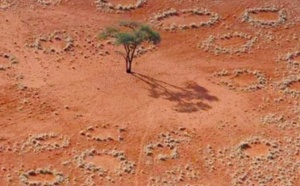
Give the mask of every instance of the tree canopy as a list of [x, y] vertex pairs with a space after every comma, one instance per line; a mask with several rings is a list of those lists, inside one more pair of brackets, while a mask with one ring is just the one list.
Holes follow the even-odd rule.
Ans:
[[123, 54], [126, 64], [126, 71], [127, 73], [131, 73], [131, 65], [134, 58], [137, 47], [143, 43], [143, 42], [147, 42], [155, 45], [159, 43], [160, 43], [161, 39], [160, 34], [147, 25], [143, 24], [133, 21], [121, 21], [118, 26], [114, 27], [106, 27], [103, 31], [99, 36], [101, 39], [105, 39], [109, 37], [115, 39], [115, 41], [114, 41], [116, 45], [123, 45], [125, 50], [125, 54]]

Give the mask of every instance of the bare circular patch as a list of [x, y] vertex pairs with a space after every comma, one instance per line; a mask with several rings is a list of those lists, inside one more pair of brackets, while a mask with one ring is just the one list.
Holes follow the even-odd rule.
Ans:
[[32, 38], [26, 46], [39, 50], [43, 50], [42, 51], [47, 54], [51, 53], [55, 53], [60, 54], [64, 52], [70, 51], [74, 46], [74, 41], [72, 37], [67, 33], [64, 31], [56, 31], [47, 35], [43, 35], [36, 37]]
[[103, 10], [109, 12], [121, 12], [133, 10], [141, 7], [145, 4], [147, 0], [136, 0], [136, 3], [134, 4], [124, 4], [124, 0], [122, 4], [119, 4], [111, 3], [110, 0], [95, 0], [96, 5], [99, 10]]
[[23, 144], [21, 148], [22, 151], [24, 152], [28, 152], [32, 150], [36, 152], [38, 151], [53, 150], [61, 148], [65, 148], [69, 146], [69, 138], [68, 138], [65, 136], [59, 135], [55, 133], [43, 133], [41, 134], [33, 135], [28, 138]]
[[240, 148], [247, 156], [252, 157], [265, 156], [269, 153], [269, 149], [267, 144], [262, 143], [259, 141], [252, 141], [250, 142], [242, 142], [244, 143], [240, 144]]
[[298, 75], [294, 75], [296, 76], [290, 76], [284, 79], [280, 82], [278, 84], [279, 89], [283, 91], [283, 93], [292, 95], [296, 97], [299, 97], [300, 93], [300, 76]]
[[91, 126], [84, 130], [80, 132], [81, 135], [87, 137], [85, 138], [101, 142], [114, 141], [122, 141], [123, 139], [122, 135], [126, 130], [123, 128], [119, 127], [115, 127], [111, 126], [108, 124], [103, 124], [105, 125], [101, 125]]
[[210, 12], [209, 10], [205, 9], [185, 9], [178, 11], [175, 9], [171, 9], [169, 10], [155, 15], [154, 19], [151, 20], [151, 22], [155, 22], [158, 28], [165, 30], [169, 30], [186, 29], [195, 29], [203, 27], [207, 27], [211, 26], [215, 24], [219, 21], [220, 17], [217, 13]]
[[154, 158], [158, 160], [165, 161], [169, 159], [177, 159], [179, 158], [179, 154], [177, 148], [175, 147], [172, 148], [160, 143], [155, 143], [157, 144], [147, 144], [149, 145], [145, 146], [144, 151], [145, 152], [147, 156], [155, 156]]
[[178, 159], [180, 156], [178, 150], [178, 145], [183, 142], [188, 142], [190, 141], [190, 137], [183, 135], [182, 135], [179, 130], [177, 133], [176, 131], [176, 135], [172, 134], [169, 132], [165, 132], [161, 133], [158, 137], [158, 139], [156, 142], [150, 143], [145, 146], [144, 147], [144, 153], [149, 157], [155, 158], [153, 159], [156, 160], [164, 161], [168, 160], [173, 159]]
[[20, 177], [20, 182], [23, 184], [32, 186], [33, 185], [45, 186], [58, 185], [62, 184], [64, 182], [65, 178], [63, 174], [56, 171], [57, 170], [43, 169], [37, 169], [35, 170], [30, 170], [21, 174]]
[[248, 92], [252, 92], [263, 88], [266, 84], [266, 78], [264, 74], [256, 70], [252, 71], [253, 70], [243, 69], [244, 70], [240, 69], [228, 72], [230, 71], [224, 70], [214, 73], [214, 77], [222, 78], [222, 80], [218, 82], [218, 84], [222, 84], [228, 87], [229, 89], [234, 90], [238, 90]]
[[215, 53], [216, 55], [221, 54], [231, 54], [248, 53], [250, 49], [252, 49], [254, 44], [257, 40], [257, 38], [244, 33], [239, 32], [235, 32], [233, 33], [229, 33], [217, 36], [209, 36], [209, 38], [202, 42], [199, 46], [199, 48], [203, 49], [204, 51], [211, 52]]
[[135, 163], [131, 161], [127, 160], [127, 158], [123, 152], [115, 150], [106, 150], [98, 151], [94, 149], [90, 149], [92, 150], [87, 150], [82, 153], [78, 156], [75, 157], [75, 160], [79, 168], [83, 168], [85, 170], [89, 172], [96, 173], [103, 177], [114, 175], [120, 175], [124, 173], [130, 174], [134, 173], [135, 165]]
[[276, 140], [263, 138], [264, 137], [252, 137], [241, 142], [237, 145], [225, 149], [221, 148], [218, 151], [216, 160], [223, 165], [231, 179], [231, 185], [258, 185], [256, 184], [265, 185], [294, 185], [295, 178], [297, 178], [299, 174], [299, 149], [298, 147], [300, 143], [299, 136], [295, 137], [286, 136]]
[[261, 27], [275, 27], [279, 25], [284, 23], [287, 19], [287, 15], [285, 11], [285, 10], [277, 8], [278, 7], [264, 7], [262, 8], [257, 8], [247, 9], [244, 14], [243, 13], [242, 20], [243, 22], [247, 22], [254, 26]]

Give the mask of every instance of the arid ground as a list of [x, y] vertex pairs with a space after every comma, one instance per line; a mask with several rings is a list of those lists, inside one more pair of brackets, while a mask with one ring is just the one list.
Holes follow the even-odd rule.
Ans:
[[[300, 102], [300, 1], [293, 0], [117, 0], [0, 0], [0, 186], [34, 185], [91, 186], [113, 185], [122, 186], [300, 186]], [[156, 46], [144, 44], [134, 62], [132, 74], [126, 74], [124, 59], [115, 51], [123, 51], [122, 46], [114, 46], [111, 40], [99, 40], [97, 36], [106, 27], [117, 23], [121, 20], [135, 20], [149, 25], [161, 33], [162, 42]]]

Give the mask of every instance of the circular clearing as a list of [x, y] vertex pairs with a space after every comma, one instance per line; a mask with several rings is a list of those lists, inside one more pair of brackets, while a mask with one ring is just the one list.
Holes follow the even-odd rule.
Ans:
[[60, 135], [53, 133], [44, 133], [42, 134], [34, 135], [30, 136], [27, 140], [22, 146], [21, 148], [22, 150], [27, 152], [31, 150], [36, 151], [43, 151], [47, 150], [49, 151], [61, 148], [65, 148], [69, 146], [69, 138], [68, 138], [65, 136]]
[[43, 36], [43, 35], [33, 38], [29, 44], [26, 44], [26, 46], [39, 50], [42, 50], [45, 54], [54, 53], [60, 54], [64, 52], [70, 51], [74, 46], [74, 41], [72, 37], [67, 33], [64, 31], [56, 31], [54, 32]]
[[273, 159], [277, 157], [278, 149], [278, 143], [274, 141], [271, 141], [259, 138], [260, 137], [257, 137], [244, 141], [238, 145], [238, 150], [244, 155], [246, 155], [246, 157], [255, 158], [260, 157], [262, 158]]
[[135, 165], [135, 163], [127, 160], [126, 156], [125, 156], [124, 152], [119, 151], [115, 150], [108, 150], [98, 151], [94, 149], [90, 149], [92, 150], [87, 150], [80, 154], [79, 156], [75, 157], [75, 161], [77, 162], [78, 167], [90, 172], [96, 172], [100, 174], [98, 175], [105, 177], [112, 174], [119, 175], [126, 173], [130, 174], [134, 173]]
[[254, 44], [257, 40], [257, 38], [244, 33], [239, 32], [235, 32], [233, 33], [229, 33], [217, 36], [211, 36], [200, 44], [199, 47], [200, 48], [207, 52], [212, 52], [216, 54], [216, 55], [221, 54], [236, 54], [245, 53], [249, 52], [250, 49], [252, 49]]
[[103, 124], [105, 125], [101, 125], [91, 126], [80, 132], [81, 135], [87, 137], [85, 138], [90, 139], [101, 142], [114, 141], [122, 141], [123, 139], [122, 134], [126, 131], [124, 128], [116, 127], [112, 127], [108, 124]]
[[[95, 0], [96, 5], [99, 10], [103, 10], [109, 12], [115, 11], [120, 12], [128, 11], [136, 9], [141, 7], [145, 4], [147, 0], [138, 0], [134, 1], [130, 0], [121, 1], [115, 0], [109, 1], [111, 0]], [[119, 3], [120, 1], [120, 5]]]
[[299, 169], [294, 168], [299, 162], [294, 160], [296, 159], [295, 154], [299, 151], [295, 147], [299, 144], [294, 141], [293, 137], [284, 137], [275, 139], [262, 137], [263, 136], [255, 136], [245, 140], [234, 146], [220, 151], [217, 154], [217, 159], [224, 167], [228, 167], [226, 172], [230, 175], [232, 181], [232, 185], [255, 185], [259, 184], [268, 185], [288, 185], [293, 182], [293, 179], [296, 178], [299, 173]]
[[144, 153], [145, 152], [147, 156], [155, 156], [155, 159], [163, 161], [165, 161], [169, 159], [175, 159], [179, 158], [179, 154], [177, 148], [175, 147], [168, 147], [165, 145], [161, 143], [151, 143], [147, 145], [146, 145], [144, 149]]
[[251, 157], [260, 156], [264, 156], [268, 154], [269, 150], [268, 151], [268, 146], [264, 144], [258, 143], [254, 144], [242, 144], [242, 146], [241, 147], [244, 152]]
[[278, 84], [279, 89], [280, 89], [286, 94], [290, 94], [296, 97], [299, 97], [300, 93], [300, 76], [290, 76], [283, 80]]
[[266, 79], [265, 75], [257, 70], [253, 70], [243, 69], [244, 70], [239, 69], [228, 72], [230, 71], [224, 70], [214, 73], [214, 76], [219, 78], [223, 78], [225, 80], [221, 80], [219, 83], [224, 85], [228, 87], [232, 90], [238, 90], [246, 92], [252, 92], [263, 88], [266, 84]]
[[158, 139], [156, 142], [150, 143], [145, 146], [144, 147], [144, 152], [146, 156], [151, 157], [157, 160], [164, 161], [172, 159], [177, 159], [179, 158], [178, 145], [185, 142], [186, 143], [190, 141], [190, 133], [184, 129], [182, 130], [184, 131], [178, 130], [180, 131], [176, 131], [176, 135], [173, 133], [167, 132], [163, 132], [159, 134]]
[[65, 178], [63, 174], [56, 171], [57, 170], [43, 169], [37, 169], [35, 170], [30, 170], [21, 174], [20, 177], [20, 182], [26, 185], [35, 185], [42, 186], [59, 185], [64, 182]]
[[217, 13], [210, 12], [209, 10], [205, 9], [185, 9], [178, 11], [175, 9], [171, 9], [169, 10], [155, 15], [154, 20], [160, 29], [167, 30], [188, 29], [195, 29], [203, 27], [207, 27], [211, 26], [215, 24], [219, 21], [220, 17]]
[[277, 8], [278, 7], [263, 7], [261, 8], [257, 8], [247, 9], [244, 14], [243, 13], [242, 20], [243, 22], [247, 22], [254, 26], [259, 27], [275, 27], [279, 25], [284, 23], [287, 19], [287, 15], [285, 11], [285, 10]]

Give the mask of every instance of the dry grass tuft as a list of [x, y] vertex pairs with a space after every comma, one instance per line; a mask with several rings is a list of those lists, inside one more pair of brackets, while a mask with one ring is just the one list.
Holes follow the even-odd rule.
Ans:
[[37, 2], [43, 5], [56, 5], [60, 3], [61, 3], [62, 0], [37, 0]]
[[116, 5], [109, 2], [109, 0], [95, 0], [96, 5], [98, 9], [107, 12], [114, 12], [119, 13], [128, 11], [136, 9], [141, 7], [148, 1], [146, 0], [137, 0], [136, 4], [132, 4], [124, 5], [118, 4]]

